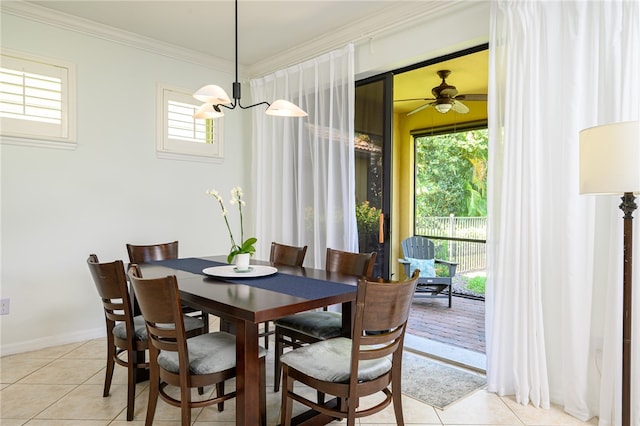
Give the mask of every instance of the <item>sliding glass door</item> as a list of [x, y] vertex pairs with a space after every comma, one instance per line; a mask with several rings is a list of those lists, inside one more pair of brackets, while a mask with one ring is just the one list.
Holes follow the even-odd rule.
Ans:
[[391, 189], [391, 144], [393, 79], [390, 73], [357, 82], [355, 100], [355, 148], [356, 217], [358, 225], [359, 245], [360, 252], [377, 252], [377, 259], [374, 274], [377, 277], [389, 278], [390, 233]]

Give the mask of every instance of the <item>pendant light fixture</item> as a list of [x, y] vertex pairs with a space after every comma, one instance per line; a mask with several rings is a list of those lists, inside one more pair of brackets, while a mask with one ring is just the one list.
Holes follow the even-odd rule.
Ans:
[[238, 0], [235, 0], [235, 80], [232, 87], [233, 93], [233, 103], [222, 87], [215, 85], [208, 85], [204, 86], [194, 93], [193, 97], [198, 100], [205, 102], [194, 114], [194, 118], [216, 118], [224, 115], [223, 111], [221, 107], [233, 110], [237, 107], [243, 109], [247, 109], [261, 105], [267, 105], [266, 115], [293, 117], [303, 117], [309, 115], [296, 105], [288, 101], [280, 99], [271, 103], [264, 101], [247, 106], [243, 106], [240, 102], [241, 96], [241, 85], [238, 79]]

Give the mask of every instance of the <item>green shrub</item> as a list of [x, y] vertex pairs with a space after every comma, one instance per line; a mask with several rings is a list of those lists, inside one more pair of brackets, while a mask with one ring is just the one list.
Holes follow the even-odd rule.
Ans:
[[436, 264], [435, 266], [436, 276], [439, 277], [445, 277], [449, 276], [449, 267], [446, 265], [440, 264]]
[[485, 291], [486, 277], [482, 276], [477, 276], [472, 278], [468, 281], [466, 286], [468, 290], [472, 291], [472, 292], [484, 295]]
[[374, 207], [369, 205], [369, 201], [364, 201], [357, 205], [356, 206], [356, 217], [358, 229], [358, 232], [362, 234], [365, 233], [373, 233], [378, 231], [379, 225], [379, 221], [380, 211]]

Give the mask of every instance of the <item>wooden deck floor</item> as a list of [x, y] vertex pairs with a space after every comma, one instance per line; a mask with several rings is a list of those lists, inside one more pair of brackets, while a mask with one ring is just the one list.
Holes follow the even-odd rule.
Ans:
[[447, 299], [414, 299], [409, 321], [407, 333], [478, 352], [485, 353], [485, 304], [483, 300], [477, 300], [453, 296], [452, 308], [447, 308]]

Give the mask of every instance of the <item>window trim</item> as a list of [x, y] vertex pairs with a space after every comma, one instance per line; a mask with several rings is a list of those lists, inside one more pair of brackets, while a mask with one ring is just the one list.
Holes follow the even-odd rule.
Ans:
[[161, 83], [157, 83], [157, 131], [156, 152], [158, 158], [221, 163], [224, 157], [224, 121], [222, 117], [215, 119], [215, 127], [212, 144], [202, 144], [169, 138], [168, 133], [168, 103], [170, 100], [182, 102], [192, 105], [197, 109], [201, 104], [191, 96], [194, 91]]
[[63, 104], [66, 108], [66, 114], [63, 114], [60, 132], [63, 136], [53, 136], [28, 132], [35, 126], [29, 126], [30, 120], [24, 120], [25, 126], [20, 125], [22, 120], [7, 118], [0, 118], [0, 123], [8, 119], [13, 123], [18, 123], [19, 130], [7, 130], [7, 126], [1, 126], [0, 133], [0, 144], [67, 149], [75, 150], [77, 146], [77, 101], [76, 92], [77, 76], [75, 64], [61, 60], [27, 53], [15, 50], [3, 48], [1, 55], [23, 63], [25, 69], [35, 68], [33, 63], [41, 64], [47, 67], [56, 67], [66, 70], [66, 78], [63, 78], [61, 91]]

